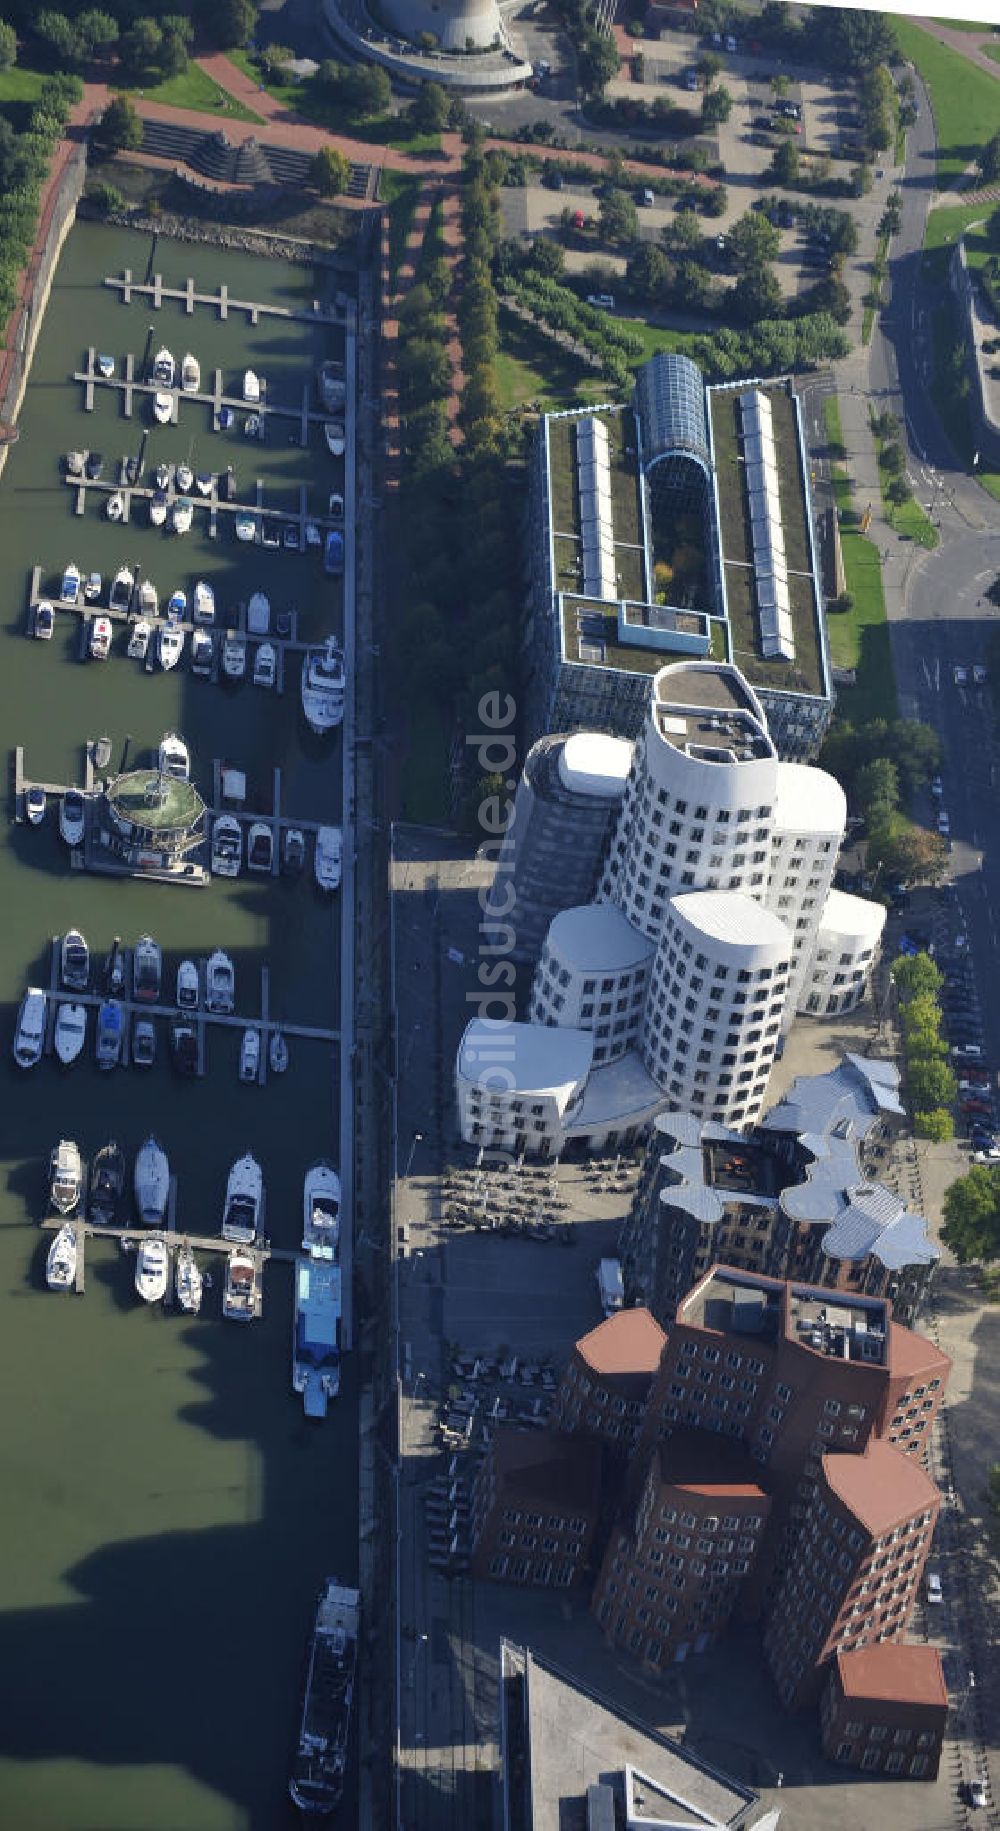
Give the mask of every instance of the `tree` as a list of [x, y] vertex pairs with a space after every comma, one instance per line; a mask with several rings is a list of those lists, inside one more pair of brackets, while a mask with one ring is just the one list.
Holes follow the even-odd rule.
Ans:
[[609, 82], [617, 73], [620, 66], [620, 59], [614, 39], [609, 34], [590, 32], [578, 55], [578, 67], [581, 83], [586, 93], [595, 96], [601, 93]]
[[202, 15], [206, 29], [217, 46], [223, 49], [243, 46], [254, 38], [257, 20], [257, 0], [213, 0], [210, 10], [206, 5]]
[[334, 146], [323, 145], [315, 154], [310, 167], [310, 182], [322, 196], [339, 196], [346, 190], [350, 176], [350, 164], [345, 155]]
[[783, 72], [776, 72], [771, 79], [771, 87], [776, 98], [781, 99], [787, 95], [791, 85], [789, 77]]
[[881, 466], [892, 476], [899, 476], [905, 468], [905, 454], [900, 444], [895, 440], [891, 440], [883, 446], [880, 456]]
[[729, 244], [734, 257], [745, 268], [755, 267], [774, 259], [779, 252], [780, 238], [777, 228], [762, 211], [749, 210], [737, 221], [729, 232]]
[[731, 295], [733, 308], [743, 322], [751, 324], [778, 317], [782, 309], [782, 294], [777, 278], [770, 266], [763, 264], [748, 268], [738, 279]]
[[676, 214], [662, 230], [662, 238], [665, 246], [673, 250], [692, 250], [701, 244], [703, 233], [696, 216], [692, 211], [686, 210]]
[[544, 236], [539, 236], [532, 244], [529, 257], [529, 265], [545, 277], [557, 280], [562, 279], [565, 269], [565, 252], [558, 243]]
[[886, 499], [893, 507], [901, 507], [911, 500], [913, 495], [912, 487], [905, 476], [896, 476], [891, 479], [886, 489]]
[[293, 48], [273, 42], [265, 46], [259, 54], [259, 65], [261, 72], [267, 81], [279, 80], [286, 67], [294, 61], [295, 55]]
[[64, 13], [43, 9], [34, 19], [34, 29], [60, 63], [72, 65], [80, 61], [82, 56], [82, 46], [76, 27]]
[[704, 216], [711, 218], [717, 218], [725, 215], [728, 209], [729, 196], [727, 187], [720, 183], [715, 185], [705, 187], [701, 195], [701, 206]]
[[409, 110], [409, 118], [415, 130], [421, 133], [440, 133], [447, 127], [449, 119], [449, 100], [444, 88], [436, 82], [424, 82], [421, 86]]
[[956, 1079], [946, 1062], [932, 1059], [918, 1059], [911, 1062], [908, 1069], [908, 1080], [910, 1096], [915, 1110], [927, 1112], [937, 1109], [947, 1109], [956, 1097]]
[[10, 69], [15, 65], [17, 52], [17, 37], [14, 28], [4, 20], [0, 20], [0, 69]]
[[868, 839], [867, 852], [869, 866], [883, 870], [888, 880], [909, 883], [940, 880], [947, 868], [947, 850], [942, 837], [909, 821], [898, 812], [872, 829]]
[[130, 99], [120, 95], [111, 101], [98, 123], [97, 136], [100, 145], [111, 153], [137, 150], [141, 147], [143, 139], [143, 125]]
[[627, 192], [612, 188], [601, 198], [599, 212], [600, 232], [605, 242], [631, 244], [638, 240], [639, 232], [638, 214], [634, 201]]
[[769, 170], [769, 175], [776, 183], [785, 187], [792, 187], [798, 183], [800, 175], [800, 160], [797, 145], [790, 139], [786, 139], [778, 145], [773, 156]]
[[639, 299], [650, 301], [662, 299], [675, 278], [675, 268], [665, 253], [654, 244], [643, 242], [635, 249], [628, 262], [626, 277], [630, 291]]
[[922, 994], [936, 997], [943, 983], [943, 975], [935, 963], [925, 951], [915, 955], [898, 957], [891, 965], [891, 976], [902, 997], [909, 998]]
[[946, 1108], [938, 1108], [927, 1111], [916, 1111], [914, 1115], [914, 1127], [916, 1135], [921, 1138], [933, 1142], [947, 1142], [954, 1137], [955, 1128], [953, 1116]]
[[719, 54], [713, 51], [707, 51], [700, 56], [695, 67], [703, 87], [706, 91], [710, 89], [716, 78], [724, 68], [724, 60]]
[[1000, 1256], [1000, 1174], [991, 1166], [974, 1164], [966, 1175], [956, 1180], [946, 1192], [943, 1204], [944, 1222], [941, 1237], [962, 1265], [972, 1261], [989, 1262]]
[[866, 819], [876, 818], [892, 811], [898, 807], [900, 798], [898, 772], [894, 763], [887, 757], [873, 759], [859, 771], [856, 784], [857, 801]]
[[817, 6], [812, 9], [808, 27], [811, 58], [820, 63], [827, 62], [839, 69], [864, 72], [881, 63], [890, 64], [898, 59], [899, 49], [894, 26], [885, 15], [872, 11], [861, 11]]
[[158, 69], [162, 50], [163, 36], [160, 26], [153, 17], [141, 16], [135, 19], [120, 41], [120, 58], [123, 69], [132, 77], [141, 79], [147, 71]]
[[978, 160], [979, 169], [982, 179], [989, 184], [1000, 179], [1000, 130], [991, 137], [982, 150]]
[[708, 129], [725, 122], [729, 119], [732, 111], [733, 101], [731, 93], [724, 85], [706, 93], [703, 99], [701, 114], [701, 122], [703, 129]]

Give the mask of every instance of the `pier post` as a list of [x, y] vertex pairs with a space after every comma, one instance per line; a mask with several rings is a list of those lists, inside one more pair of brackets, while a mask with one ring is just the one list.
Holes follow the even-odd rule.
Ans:
[[220, 321], [226, 321], [228, 317], [228, 285], [224, 281], [220, 286], [218, 298]]
[[76, 1294], [81, 1295], [85, 1294], [85, 1252], [87, 1232], [86, 1227], [82, 1222], [75, 1227], [77, 1250], [75, 1289]]
[[186, 283], [185, 308], [187, 315], [193, 315], [195, 308], [195, 282], [192, 276], [188, 276]]
[[162, 306], [163, 288], [162, 275], [158, 273], [154, 275], [152, 294], [152, 302], [155, 309], [159, 310]]
[[126, 357], [125, 368], [124, 409], [124, 417], [131, 418], [133, 410], [134, 366], [134, 358], [133, 353], [129, 352]]

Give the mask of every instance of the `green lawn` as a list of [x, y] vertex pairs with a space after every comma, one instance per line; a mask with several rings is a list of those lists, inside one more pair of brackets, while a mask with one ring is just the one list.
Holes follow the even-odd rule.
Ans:
[[898, 507], [890, 503], [887, 492], [894, 474], [884, 466], [882, 461], [886, 443], [875, 434], [873, 429], [873, 434], [879, 466], [880, 488], [884, 507], [891, 524], [897, 533], [930, 550], [936, 548], [940, 540], [939, 534], [920, 503], [914, 497]]
[[511, 410], [536, 401], [543, 411], [556, 410], [578, 402], [600, 400], [608, 395], [608, 385], [572, 357], [543, 338], [508, 311], [502, 311], [500, 317], [500, 346], [495, 365], [501, 408]]
[[1000, 124], [1000, 72], [996, 80], [957, 51], [935, 39], [915, 22], [898, 16], [894, 22], [901, 49], [917, 68], [930, 91], [938, 143], [937, 177], [942, 187], [962, 174]]
[[966, 20], [939, 18], [935, 17], [934, 23], [945, 26], [954, 31], [971, 34], [980, 35], [989, 34], [993, 29], [992, 22], [977, 22]]
[[655, 325], [644, 319], [616, 315], [616, 323], [639, 339], [643, 346], [643, 354], [638, 360], [644, 362], [660, 351], [689, 353], [698, 340], [698, 333], [678, 331], [667, 327]]
[[987, 56], [994, 61], [1000, 63], [1000, 44], [992, 41], [991, 43], [982, 45], [978, 48]]
[[192, 60], [184, 72], [154, 85], [137, 89], [131, 88], [129, 92], [168, 106], [196, 111], [234, 120], [262, 124], [262, 117], [245, 107], [207, 75], [200, 65]]
[[[287, 80], [269, 80], [262, 85], [267, 93], [283, 106], [331, 131], [369, 144], [380, 145], [424, 156], [441, 152], [440, 135], [411, 132], [404, 117], [393, 114], [371, 119], [356, 119], [325, 105], [313, 90], [310, 83], [293, 77]], [[227, 53], [233, 63], [256, 84], [261, 85], [261, 74], [255, 59], [244, 50], [232, 50]]]
[[0, 71], [0, 108], [9, 103], [34, 103], [46, 78], [34, 70], [15, 67], [11, 69]]
[[[855, 600], [850, 612], [827, 614], [826, 623], [831, 661], [835, 668], [856, 671], [856, 685], [839, 690], [839, 705], [856, 724], [880, 717], [891, 720], [899, 715], [878, 550], [874, 543], [857, 529], [841, 523], [840, 531], [847, 589]], [[844, 448], [837, 397], [827, 397], [824, 403], [825, 427], [831, 448]], [[835, 498], [840, 514], [853, 508], [851, 483], [842, 467], [834, 465], [832, 474]]]
[[[932, 315], [932, 336], [934, 356], [931, 396], [947, 435], [962, 461], [971, 473], [978, 442], [968, 393], [960, 393], [954, 385], [952, 355], [960, 337], [956, 303], [950, 291], [946, 291]], [[975, 473], [983, 487], [996, 499], [1000, 501], [1000, 471], [977, 469]]]

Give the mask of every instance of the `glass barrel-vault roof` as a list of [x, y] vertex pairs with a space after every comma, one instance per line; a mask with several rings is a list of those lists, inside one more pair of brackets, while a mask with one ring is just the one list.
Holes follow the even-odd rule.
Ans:
[[640, 367], [636, 380], [635, 405], [641, 429], [643, 462], [646, 467], [667, 456], [682, 454], [696, 458], [708, 472], [710, 465], [708, 425], [704, 381], [700, 370], [690, 358], [676, 353], [660, 353]]

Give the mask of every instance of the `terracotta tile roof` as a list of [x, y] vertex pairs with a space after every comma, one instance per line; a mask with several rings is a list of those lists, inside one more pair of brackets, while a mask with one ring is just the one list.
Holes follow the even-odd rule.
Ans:
[[658, 1446], [660, 1479], [666, 1484], [705, 1496], [741, 1498], [768, 1498], [767, 1473], [742, 1446], [713, 1432], [680, 1428]]
[[558, 1503], [564, 1508], [571, 1506], [587, 1509], [599, 1503], [604, 1453], [600, 1445], [583, 1437], [570, 1437], [502, 1425], [497, 1428], [492, 1450], [498, 1492], [523, 1502], [532, 1499], [545, 1503]]
[[890, 1328], [889, 1367], [892, 1375], [901, 1375], [906, 1378], [927, 1374], [931, 1376], [946, 1377], [951, 1367], [951, 1360], [928, 1338], [893, 1321]]
[[657, 1372], [663, 1348], [667, 1339], [664, 1331], [646, 1307], [621, 1309], [576, 1342], [576, 1352], [592, 1372], [607, 1375], [640, 1374], [650, 1377]]
[[940, 1655], [936, 1649], [926, 1645], [906, 1645], [883, 1642], [878, 1644], [837, 1655], [837, 1674], [843, 1694], [847, 1698], [948, 1706], [948, 1697]]
[[823, 1473], [829, 1488], [873, 1535], [880, 1535], [923, 1509], [934, 1508], [941, 1500], [937, 1486], [915, 1458], [904, 1454], [885, 1440], [874, 1439], [864, 1455], [829, 1453], [822, 1458]]

